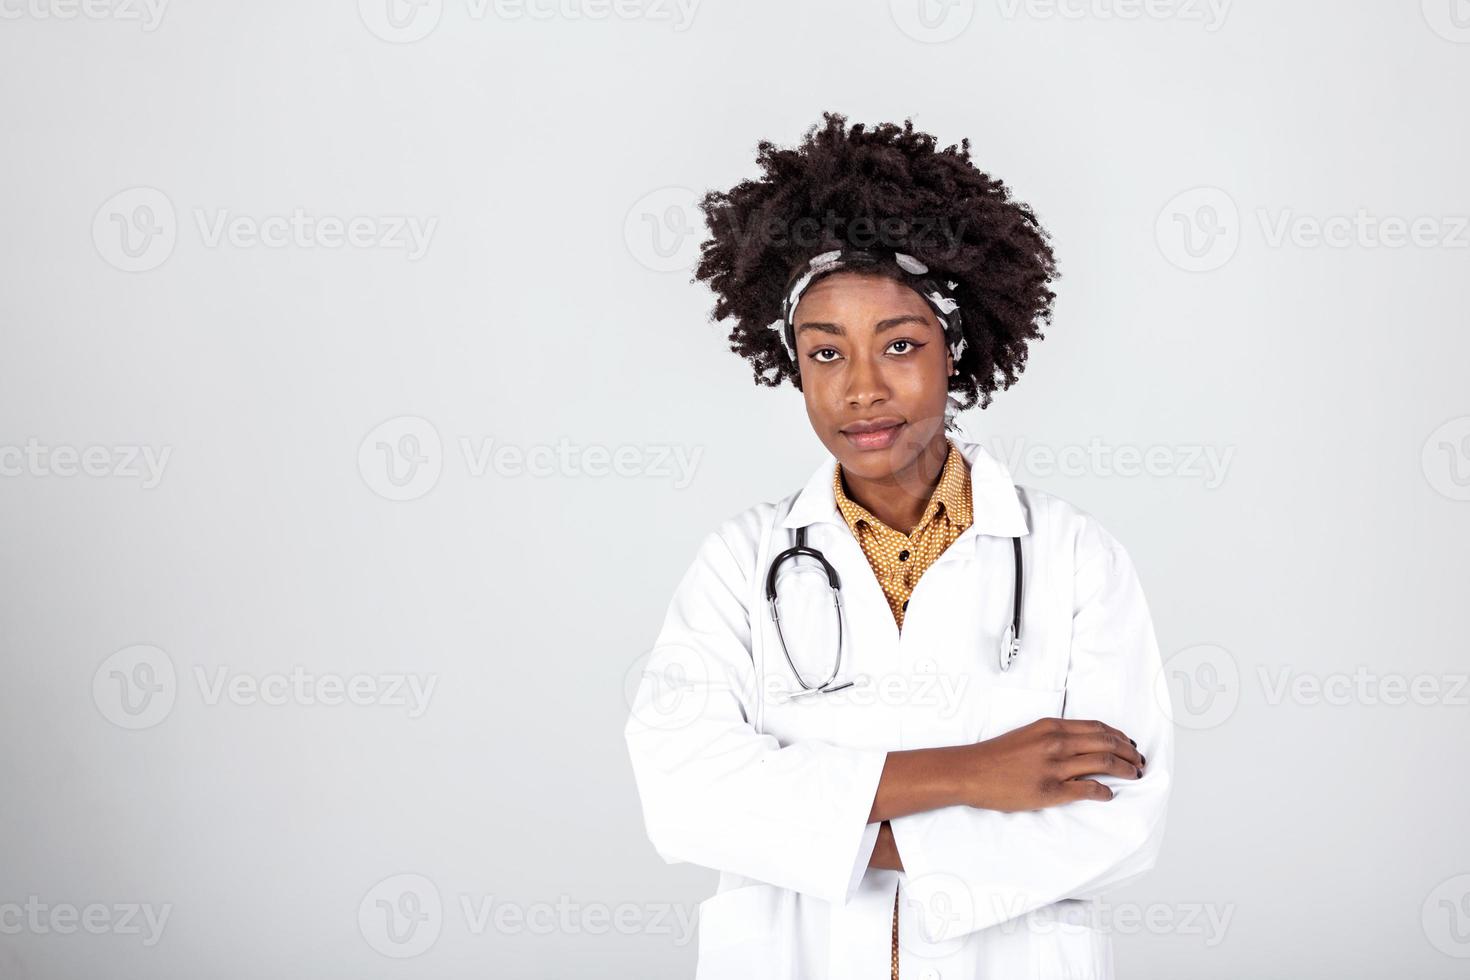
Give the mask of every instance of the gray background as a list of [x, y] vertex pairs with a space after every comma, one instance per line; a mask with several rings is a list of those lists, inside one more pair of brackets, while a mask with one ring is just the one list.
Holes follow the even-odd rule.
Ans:
[[[168, 4], [157, 17], [120, 1], [5, 0], [0, 28], [0, 214], [0, 673], [0, 977], [689, 977], [696, 952], [684, 920], [714, 887], [714, 871], [662, 864], [646, 841], [621, 734], [628, 686], [700, 537], [731, 513], [796, 489], [821, 457], [795, 390], [757, 388], [707, 316], [713, 297], [688, 281], [699, 237], [694, 193], [749, 176], [758, 139], [790, 145], [829, 108], [869, 123], [910, 117], [946, 145], [970, 136], [977, 165], [1005, 179], [1053, 233], [1062, 273], [1055, 322], [1017, 387], [964, 419], [969, 435], [1010, 456], [1015, 475], [1090, 510], [1128, 546], [1147, 588], [1179, 721], [1177, 787], [1159, 869], [1111, 902], [1155, 924], [1119, 931], [1118, 968], [1125, 977], [1463, 977], [1470, 951], [1465, 592], [1470, 524], [1465, 92], [1470, 84], [1470, 6], [1446, 2], [1046, 3], [706, 3], [522, 8], [430, 0], [389, 20], [387, 2]], [[296, 669], [372, 686], [362, 703], [320, 704], [320, 685], [266, 703], [215, 682], [266, 683]], [[536, 474], [475, 455], [489, 442], [568, 450]], [[384, 934], [376, 901], [411, 895], [424, 913], [412, 943]], [[262, 245], [249, 232], [295, 210], [329, 225]], [[426, 705], [394, 704], [392, 677], [413, 674], [436, 684]], [[422, 255], [398, 246], [397, 221], [433, 228]], [[169, 914], [160, 937], [138, 930], [128, 905]], [[358, 218], [358, 243], [331, 245], [330, 223]], [[687, 479], [659, 461], [671, 446], [695, 463]], [[621, 472], [597, 474], [598, 454], [624, 447]], [[155, 480], [130, 455], [169, 452]], [[1127, 469], [1128, 449], [1155, 452], [1148, 473]], [[1313, 227], [1358, 224], [1331, 245]]]

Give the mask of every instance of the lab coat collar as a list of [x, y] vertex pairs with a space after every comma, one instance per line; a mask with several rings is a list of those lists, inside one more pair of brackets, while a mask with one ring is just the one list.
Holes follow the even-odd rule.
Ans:
[[[1026, 518], [1018, 499], [1015, 485], [1006, 466], [979, 444], [951, 434], [950, 439], [969, 463], [973, 504], [973, 522], [968, 533], [1012, 537], [1028, 534]], [[833, 489], [833, 479], [838, 460], [828, 451], [825, 460], [819, 465], [797, 496], [782, 523], [786, 529], [824, 522], [846, 525], [837, 507]]]

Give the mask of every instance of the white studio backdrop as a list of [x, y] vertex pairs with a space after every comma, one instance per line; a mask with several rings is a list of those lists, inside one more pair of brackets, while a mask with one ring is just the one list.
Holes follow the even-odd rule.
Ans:
[[712, 870], [663, 864], [647, 843], [622, 737], [626, 686], [702, 536], [735, 511], [795, 491], [821, 456], [795, 390], [758, 388], [708, 316], [714, 297], [689, 280], [702, 231], [694, 197], [752, 175], [758, 140], [790, 146], [829, 109], [866, 123], [909, 119], [947, 145], [969, 136], [977, 166], [1005, 180], [1051, 231], [1061, 271], [1055, 320], [1016, 387], [962, 421], [1028, 482], [1094, 513], [1134, 556], [1152, 608], [1181, 727], [1169, 834], [1157, 871], [1116, 895], [1118, 971], [1126, 977], [1460, 977], [1470, 962], [1470, 794], [1461, 769], [1470, 723], [1464, 603], [1470, 555], [1470, 391], [1467, 362], [1470, 16], [1462, 3], [999, 0], [995, 3], [465, 0], [208, 3], [173, 0], [0, 0], [0, 467], [0, 978], [246, 978], [689, 977], [695, 957], [693, 910], [716, 884]]

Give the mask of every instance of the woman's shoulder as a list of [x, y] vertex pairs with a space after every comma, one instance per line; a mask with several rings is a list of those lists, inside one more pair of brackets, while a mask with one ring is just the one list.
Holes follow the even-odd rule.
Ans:
[[1128, 554], [1121, 542], [1094, 513], [1063, 497], [1033, 487], [1016, 484], [1017, 494], [1027, 515], [1028, 530], [1037, 536], [1037, 543], [1051, 550], [1059, 549], [1069, 552], [1079, 567], [1100, 556], [1109, 555], [1126, 560]]

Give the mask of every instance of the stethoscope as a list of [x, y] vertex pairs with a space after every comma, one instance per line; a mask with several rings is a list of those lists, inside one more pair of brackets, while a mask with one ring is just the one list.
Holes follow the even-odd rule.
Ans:
[[[840, 582], [836, 571], [819, 549], [806, 546], [806, 526], [796, 529], [795, 545], [776, 556], [769, 567], [765, 588], [771, 619], [775, 626], [784, 657], [803, 690], [790, 696], [792, 700], [841, 690], [854, 685], [855, 681], [833, 684], [841, 669], [843, 620]], [[831, 673], [819, 685], [813, 686], [805, 681], [789, 653], [779, 617], [776, 579], [781, 563], [804, 556], [812, 558], [819, 562], [828, 580], [838, 621], [836, 652]], [[1022, 603], [1023, 565], [1019, 537], [1013, 537], [1014, 573], [1014, 587], [1012, 617], [1000, 643], [998, 661], [1001, 671], [1007, 671], [1020, 651], [1020, 618]]]

